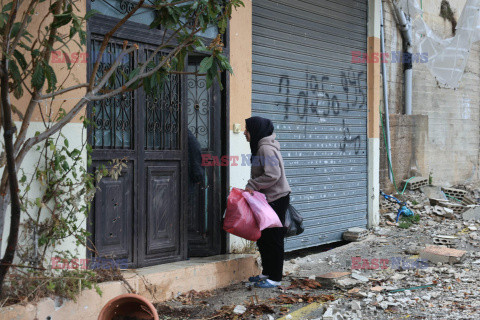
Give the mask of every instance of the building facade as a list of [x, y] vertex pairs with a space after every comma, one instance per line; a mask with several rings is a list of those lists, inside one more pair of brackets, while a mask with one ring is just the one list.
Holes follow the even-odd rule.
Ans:
[[[230, 252], [244, 252], [251, 248], [251, 243], [227, 234], [222, 230], [222, 218], [229, 190], [233, 187], [244, 188], [250, 174], [248, 162], [250, 148], [243, 134], [245, 119], [251, 116], [267, 117], [273, 121], [284, 159], [287, 177], [292, 188], [292, 203], [304, 217], [305, 233], [287, 240], [286, 248], [290, 251], [338, 241], [349, 227], [372, 227], [378, 224], [380, 140], [379, 119], [380, 95], [380, 64], [352, 63], [352, 52], [369, 53], [378, 52], [380, 47], [380, 0], [333, 0], [318, 2], [311, 0], [266, 0], [258, 1], [244, 0], [245, 6], [234, 13], [224, 42], [235, 74], [222, 76], [224, 91], [217, 84], [208, 89], [202, 76], [171, 76], [160, 96], [148, 96], [142, 89], [89, 105], [84, 115], [97, 125], [84, 133], [80, 118], [63, 129], [79, 146], [86, 141], [93, 147], [91, 171], [115, 159], [125, 159], [127, 165], [118, 179], [105, 178], [101, 181], [87, 221], [82, 225], [92, 233], [91, 240], [99, 254], [127, 260], [130, 267], [140, 267]], [[122, 69], [127, 72], [143, 62], [161, 39], [161, 31], [147, 28], [155, 14], [146, 10], [140, 12], [115, 33], [100, 64], [99, 72], [106, 71], [125, 41], [139, 45], [138, 54], [122, 61]], [[85, 2], [85, 10], [94, 9], [100, 11], [87, 23], [87, 52], [89, 57], [95, 57], [103, 37], [127, 11], [132, 2], [121, 0], [97, 0]], [[195, 135], [205, 156], [205, 181], [192, 188], [188, 184], [187, 128]], [[80, 81], [89, 77], [92, 70], [91, 59], [80, 65], [74, 75]], [[187, 57], [187, 71], [197, 71], [203, 55], [194, 53]], [[211, 27], [202, 35], [207, 41], [216, 37], [218, 31]], [[33, 154], [22, 166], [28, 168], [34, 165], [37, 156]], [[229, 157], [228, 165], [219, 165], [213, 159]], [[32, 130], [43, 125], [38, 116]], [[77, 251], [81, 258], [88, 253], [81, 248]], [[4, 236], [9, 225], [8, 217], [4, 225]], [[123, 78], [117, 77], [116, 84], [123, 85]]]

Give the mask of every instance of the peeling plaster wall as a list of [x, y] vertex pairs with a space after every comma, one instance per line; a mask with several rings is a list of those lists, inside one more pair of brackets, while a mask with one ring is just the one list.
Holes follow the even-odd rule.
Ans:
[[[421, 121], [422, 128], [416, 128], [412, 125], [408, 128], [392, 127], [391, 133], [392, 139], [400, 134], [396, 130], [402, 130], [404, 135], [414, 136], [420, 132], [424, 141], [423, 145], [413, 141], [415, 153], [392, 143], [392, 160], [397, 183], [410, 176], [412, 167], [418, 169], [422, 176], [427, 177], [432, 174], [434, 184], [449, 185], [478, 181], [479, 149], [480, 139], [479, 135], [480, 71], [480, 44], [478, 43], [472, 47], [465, 73], [457, 90], [441, 88], [425, 65], [421, 63], [413, 63], [413, 116], [418, 115], [428, 116], [426, 120]], [[403, 65], [399, 63], [387, 63], [387, 80], [389, 95], [389, 113], [394, 114], [403, 114]], [[436, 34], [444, 38], [452, 37], [451, 23], [440, 16], [440, 0], [423, 0], [424, 19]], [[402, 38], [395, 22], [391, 0], [383, 0], [385, 15], [385, 52], [402, 51]], [[392, 189], [388, 179], [387, 164], [382, 134], [382, 156], [380, 178], [383, 189]], [[450, 4], [457, 20], [467, 0], [449, 0]], [[418, 51], [414, 46], [414, 53]]]

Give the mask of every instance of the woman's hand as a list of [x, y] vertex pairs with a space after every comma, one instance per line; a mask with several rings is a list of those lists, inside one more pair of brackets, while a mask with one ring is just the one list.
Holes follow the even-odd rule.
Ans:
[[253, 190], [249, 188], [245, 188], [245, 191], [249, 193], [249, 194], [253, 196], [254, 194], [254, 190]]

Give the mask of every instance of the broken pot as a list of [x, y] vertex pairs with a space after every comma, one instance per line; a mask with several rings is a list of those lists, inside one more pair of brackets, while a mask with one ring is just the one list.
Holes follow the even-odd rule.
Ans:
[[150, 320], [159, 320], [158, 313], [152, 303], [142, 296], [135, 294], [123, 294], [112, 299], [104, 306], [99, 315], [98, 320], [116, 320], [127, 319]]

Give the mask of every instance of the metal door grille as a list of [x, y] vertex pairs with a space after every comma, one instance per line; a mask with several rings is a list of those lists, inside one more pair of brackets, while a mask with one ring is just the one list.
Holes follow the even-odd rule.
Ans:
[[[92, 108], [92, 117], [94, 126], [91, 144], [96, 149], [133, 149], [133, 141], [132, 137], [133, 131], [133, 111], [132, 107], [135, 103], [136, 96], [136, 92], [126, 92], [108, 99], [97, 101], [91, 104]], [[113, 42], [108, 44], [106, 49], [102, 57], [96, 77], [96, 79], [101, 79], [105, 73], [109, 70], [122, 50], [122, 44]], [[126, 81], [122, 74], [129, 74], [135, 67], [135, 56], [131, 55], [124, 58], [121, 65], [117, 69], [118, 71], [106, 87], [106, 89], [112, 90], [121, 87]], [[98, 40], [92, 40], [92, 57], [97, 58], [101, 45], [102, 41]]]

